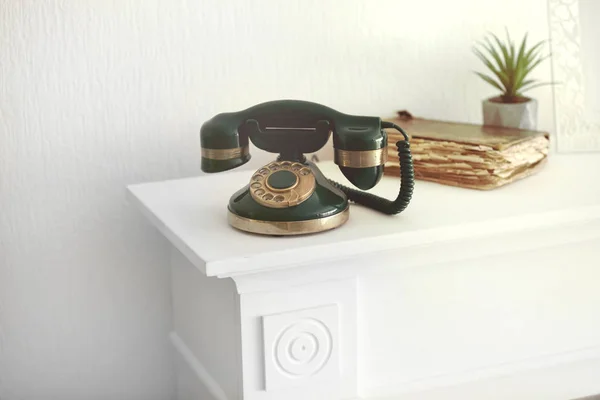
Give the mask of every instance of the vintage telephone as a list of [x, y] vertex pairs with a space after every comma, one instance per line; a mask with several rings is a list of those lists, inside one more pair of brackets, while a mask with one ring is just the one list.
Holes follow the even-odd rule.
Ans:
[[[282, 100], [263, 103], [238, 112], [220, 113], [201, 126], [202, 170], [209, 173], [225, 171], [242, 165], [250, 159], [249, 141], [259, 148], [279, 155], [277, 159], [253, 173], [248, 184], [231, 197], [228, 207], [228, 221], [233, 227], [248, 232], [271, 235], [293, 235], [319, 232], [335, 228], [347, 221], [349, 214], [348, 202], [352, 201], [387, 214], [398, 214], [407, 207], [411, 199], [414, 185], [414, 176], [408, 136], [399, 126], [376, 117], [347, 115], [320, 104], [296, 100]], [[347, 179], [360, 189], [367, 190], [375, 186], [381, 178], [387, 157], [387, 134], [384, 128], [393, 128], [401, 132], [405, 140], [396, 143], [400, 160], [401, 178], [400, 192], [396, 200], [392, 201], [364, 192], [346, 187], [325, 177], [314, 163], [307, 161], [304, 154], [316, 152], [326, 144], [332, 133], [335, 152], [335, 162]]]

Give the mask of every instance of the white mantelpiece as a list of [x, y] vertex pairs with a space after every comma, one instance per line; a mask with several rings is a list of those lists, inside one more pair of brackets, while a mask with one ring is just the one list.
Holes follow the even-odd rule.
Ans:
[[[353, 204], [349, 222], [336, 230], [303, 237], [266, 237], [237, 232], [226, 223], [226, 205], [231, 194], [248, 182], [250, 171], [243, 171], [129, 186], [130, 197], [173, 245], [172, 272], [174, 326], [171, 339], [177, 351], [179, 399], [312, 400], [395, 398], [419, 399], [417, 392], [499, 376], [523, 374], [587, 360], [599, 360], [589, 368], [600, 367], [600, 159], [600, 155], [553, 156], [540, 174], [495, 191], [481, 192], [418, 181], [412, 203], [405, 212], [392, 218]], [[562, 389], [552, 388], [553, 395], [566, 399], [600, 392], [600, 381], [581, 373]], [[386, 177], [372, 192], [392, 198], [397, 194], [398, 178]], [[327, 177], [347, 183], [335, 165], [326, 162], [320, 166]], [[544, 398], [543, 386], [537, 392]]]

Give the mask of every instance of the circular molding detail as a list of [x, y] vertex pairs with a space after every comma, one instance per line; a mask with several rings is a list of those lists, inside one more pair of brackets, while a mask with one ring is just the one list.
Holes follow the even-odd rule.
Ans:
[[332, 336], [330, 331], [324, 323], [316, 319], [308, 318], [293, 323], [287, 326], [279, 335], [276, 339], [274, 345], [274, 362], [280, 372], [291, 377], [306, 377], [314, 375], [321, 371], [330, 359], [332, 351]]

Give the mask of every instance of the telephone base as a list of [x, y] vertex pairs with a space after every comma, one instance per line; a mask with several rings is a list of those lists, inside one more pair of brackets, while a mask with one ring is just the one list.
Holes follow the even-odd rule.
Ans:
[[248, 185], [236, 192], [230, 199], [228, 209], [228, 220], [230, 225], [237, 229], [248, 232], [267, 235], [299, 235], [321, 232], [337, 228], [348, 220], [349, 212], [349, 203], [347, 197], [342, 191], [331, 184], [314, 163], [308, 162], [274, 161], [258, 169], [252, 176]]

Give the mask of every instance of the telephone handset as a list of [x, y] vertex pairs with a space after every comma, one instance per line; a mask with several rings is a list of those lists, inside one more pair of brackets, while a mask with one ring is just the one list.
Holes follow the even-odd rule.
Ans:
[[[250, 160], [249, 141], [264, 151], [280, 154], [276, 160], [258, 169], [252, 176], [248, 184], [231, 197], [228, 207], [228, 221], [233, 227], [248, 232], [271, 235], [291, 235], [320, 232], [338, 227], [347, 221], [349, 215], [348, 200], [387, 214], [398, 214], [407, 207], [412, 196], [414, 185], [414, 175], [408, 135], [398, 126], [375, 117], [347, 115], [317, 103], [295, 100], [282, 100], [263, 103], [238, 112], [220, 113], [201, 126], [202, 170], [211, 173], [225, 171], [242, 165]], [[387, 156], [387, 128], [395, 128], [405, 139], [396, 143], [400, 162], [401, 185], [398, 197], [392, 201], [358, 190], [347, 187], [326, 178], [314, 163], [307, 160], [304, 154], [316, 152], [324, 146], [333, 134], [334, 160], [346, 178], [359, 189], [369, 190], [381, 180]]]

